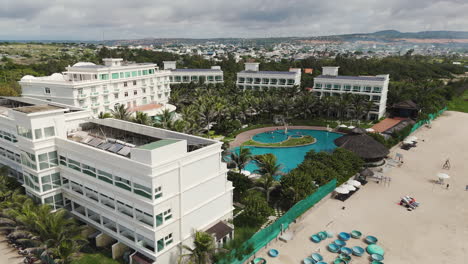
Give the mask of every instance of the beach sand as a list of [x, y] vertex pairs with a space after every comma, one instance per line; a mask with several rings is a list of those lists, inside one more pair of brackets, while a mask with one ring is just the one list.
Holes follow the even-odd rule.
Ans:
[[17, 250], [9, 245], [5, 240], [5, 236], [1, 234], [0, 235], [0, 264], [18, 264], [23, 263], [23, 257], [18, 254], [17, 255]]
[[[305, 213], [296, 224], [292, 224], [288, 232], [294, 232], [294, 238], [286, 243], [278, 240], [273, 240], [268, 246], [257, 253], [256, 257], [264, 257], [269, 264], [279, 264], [302, 263], [303, 259], [318, 250], [324, 256], [327, 263], [331, 263], [337, 255], [329, 252], [325, 247], [337, 237], [315, 244], [309, 239], [312, 234], [325, 230], [335, 233], [359, 230], [365, 235], [372, 235], [380, 239], [378, 243], [385, 251], [384, 263], [399, 264], [425, 263], [444, 264], [468, 263], [468, 193], [465, 189], [468, 184], [468, 114], [456, 112], [446, 112], [432, 123], [432, 128], [422, 127], [413, 134], [419, 138], [418, 146], [407, 151], [397, 148], [392, 149], [390, 156], [395, 158], [395, 153], [403, 153], [404, 161], [403, 166], [392, 168], [383, 175], [392, 179], [390, 185], [371, 181], [346, 201], [342, 202], [334, 199], [329, 199]], [[413, 212], [397, 204], [405, 194], [413, 197], [422, 204]], [[446, 181], [450, 186], [435, 184], [437, 172], [444, 172], [450, 175], [450, 179]], [[369, 256], [366, 252], [362, 257], [352, 257], [352, 264], [370, 263]], [[358, 245], [365, 248], [366, 244], [362, 240], [352, 239], [347, 244], [352, 247]], [[267, 257], [267, 250], [277, 248], [281, 254], [276, 258]], [[443, 170], [442, 165], [448, 157], [452, 165], [449, 170]]]

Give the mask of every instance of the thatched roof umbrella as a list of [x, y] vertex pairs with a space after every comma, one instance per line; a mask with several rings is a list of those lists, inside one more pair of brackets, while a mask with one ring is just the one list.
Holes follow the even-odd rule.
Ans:
[[350, 133], [339, 138], [334, 141], [337, 146], [351, 151], [363, 159], [367, 162], [373, 162], [381, 160], [389, 154], [389, 150], [383, 145], [371, 137], [367, 135], [365, 130], [361, 128], [354, 128]]

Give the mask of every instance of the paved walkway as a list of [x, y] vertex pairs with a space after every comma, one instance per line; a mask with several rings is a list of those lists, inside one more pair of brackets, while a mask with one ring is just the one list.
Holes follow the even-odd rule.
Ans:
[[[230, 143], [230, 147], [237, 147], [241, 145], [243, 143], [249, 140], [255, 135], [259, 133], [261, 133], [269, 131], [273, 131], [277, 129], [284, 129], [284, 126], [273, 126], [271, 127], [267, 127], [249, 130], [241, 133], [237, 135], [234, 141]], [[305, 129], [322, 130], [326, 130], [326, 127], [312, 126], [288, 126], [288, 129]]]

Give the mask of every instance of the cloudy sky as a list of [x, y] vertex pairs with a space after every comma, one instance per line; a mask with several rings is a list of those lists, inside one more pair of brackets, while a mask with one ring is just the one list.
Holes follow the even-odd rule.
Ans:
[[468, 0], [319, 0], [134, 0], [0, 0], [0, 39], [47, 40], [60, 40], [67, 39], [80, 40], [129, 39], [151, 37], [161, 38], [184, 37], [190, 38], [243, 37], [310, 36], [349, 33], [374, 32], [379, 30], [394, 29], [406, 32], [433, 30], [459, 30], [468, 31]]

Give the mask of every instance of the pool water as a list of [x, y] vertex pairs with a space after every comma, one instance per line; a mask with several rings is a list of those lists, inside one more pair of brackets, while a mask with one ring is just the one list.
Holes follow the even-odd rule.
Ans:
[[[250, 149], [253, 155], [260, 155], [268, 153], [274, 154], [278, 158], [278, 163], [282, 165], [282, 171], [286, 173], [295, 168], [304, 160], [306, 153], [313, 149], [317, 152], [324, 151], [332, 151], [337, 147], [334, 143], [334, 140], [342, 136], [341, 134], [318, 130], [296, 129], [290, 129], [286, 135], [284, 134], [284, 130], [279, 130], [271, 132], [263, 132], [252, 137], [256, 141], [264, 143], [277, 143], [286, 140], [288, 136], [300, 136], [309, 135], [315, 138], [316, 143], [304, 146], [292, 147], [245, 147]], [[245, 169], [251, 172], [255, 171], [258, 167], [252, 162], [247, 165]], [[238, 147], [233, 150], [237, 151]]]

